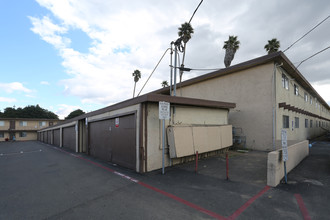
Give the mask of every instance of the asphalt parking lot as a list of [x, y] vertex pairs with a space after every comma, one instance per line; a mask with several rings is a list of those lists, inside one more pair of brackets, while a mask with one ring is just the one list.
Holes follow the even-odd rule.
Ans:
[[229, 180], [226, 180], [226, 161], [224, 155], [200, 160], [197, 175], [195, 171], [195, 163], [193, 162], [167, 168], [164, 176], [159, 170], [146, 174], [138, 174], [132, 171], [106, 163], [84, 155], [37, 142], [0, 142], [0, 219], [329, 219], [330, 183], [330, 138], [324, 138], [315, 141], [310, 149], [310, 156], [301, 162], [288, 176], [288, 184], [281, 184], [274, 188], [266, 187], [267, 159], [267, 154], [263, 152], [252, 151], [245, 153], [230, 151], [229, 156]]

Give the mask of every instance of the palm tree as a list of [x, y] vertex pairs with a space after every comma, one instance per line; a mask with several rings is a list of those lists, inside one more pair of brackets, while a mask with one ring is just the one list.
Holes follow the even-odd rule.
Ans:
[[269, 54], [273, 53], [278, 51], [280, 47], [280, 42], [275, 38], [271, 39], [273, 40], [268, 40], [268, 44], [265, 45], [264, 48], [268, 53]]
[[[185, 23], [181, 25], [182, 26], [178, 28], [179, 32], [178, 33], [179, 36], [183, 42], [184, 43], [183, 48], [183, 55], [181, 67], [183, 68], [184, 66], [185, 54], [186, 50], [186, 46], [187, 42], [191, 39], [192, 36], [191, 36], [194, 32], [194, 30], [191, 25], [190, 23], [186, 22]], [[180, 74], [180, 83], [181, 83], [183, 71], [181, 69]]]
[[164, 82], [163, 80], [161, 84], [163, 88], [170, 86], [168, 85], [168, 81], [165, 80]]
[[229, 38], [226, 42], [225, 40], [224, 43], [223, 49], [227, 50], [226, 51], [225, 57], [224, 59], [224, 63], [226, 68], [230, 66], [231, 63], [234, 58], [236, 52], [239, 48], [240, 43], [237, 39], [237, 36], [229, 36]]
[[136, 83], [138, 82], [141, 77], [141, 72], [139, 70], [135, 70], [132, 74], [132, 75], [134, 78], [135, 85], [134, 83], [133, 97], [134, 99], [135, 93]]

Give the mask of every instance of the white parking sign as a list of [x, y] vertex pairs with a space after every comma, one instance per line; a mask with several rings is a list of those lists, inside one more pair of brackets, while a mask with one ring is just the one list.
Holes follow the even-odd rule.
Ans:
[[159, 119], [169, 119], [170, 117], [170, 103], [161, 101], [159, 103]]
[[283, 129], [282, 129], [281, 133], [282, 145], [282, 151], [283, 161], [287, 161], [288, 159], [288, 154], [287, 139], [287, 131]]

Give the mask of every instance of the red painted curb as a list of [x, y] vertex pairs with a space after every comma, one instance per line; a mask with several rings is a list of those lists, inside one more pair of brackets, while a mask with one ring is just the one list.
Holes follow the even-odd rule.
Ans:
[[294, 194], [295, 197], [299, 206], [301, 212], [305, 220], [311, 220], [311, 218], [306, 207], [300, 194]]
[[265, 186], [261, 191], [250, 199], [241, 207], [237, 210], [229, 217], [227, 218], [230, 219], [235, 219], [246, 209], [257, 199], [270, 189], [270, 187], [269, 186]]

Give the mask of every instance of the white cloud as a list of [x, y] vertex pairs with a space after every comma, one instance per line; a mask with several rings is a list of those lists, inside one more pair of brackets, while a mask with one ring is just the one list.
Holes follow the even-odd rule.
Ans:
[[7, 93], [19, 92], [30, 93], [33, 91], [23, 86], [23, 84], [19, 82], [13, 82], [11, 83], [0, 83], [0, 89], [6, 92]]
[[14, 98], [12, 98], [0, 97], [0, 102], [5, 102], [12, 103], [18, 101]]
[[[183, 22], [188, 21], [193, 12], [200, 1], [182, 0], [155, 1], [151, 0], [137, 1], [124, 0], [120, 1], [86, 0], [72, 0], [68, 1], [48, 0], [37, 0], [41, 7], [45, 7], [51, 13], [46, 16], [34, 17], [29, 17], [33, 26], [31, 30], [57, 49], [63, 61], [62, 64], [68, 74], [67, 78], [59, 81], [65, 87], [64, 94], [78, 96], [82, 103], [92, 103], [105, 104], [114, 103], [132, 97], [134, 83], [131, 73], [138, 68], [142, 73], [142, 77], [138, 83], [136, 91], [138, 92], [163, 53], [177, 37], [177, 29]], [[266, 54], [263, 47], [269, 39], [276, 37], [280, 40], [283, 50], [306, 32], [308, 28], [312, 27], [327, 16], [330, 9], [330, 5], [325, 2], [318, 2], [310, 1], [302, 4], [297, 0], [289, 1], [281, 0], [274, 2], [253, 0], [249, 2], [241, 1], [236, 2], [216, 0], [209, 0], [203, 2], [192, 22], [195, 33], [187, 46], [186, 67], [201, 68], [224, 67], [223, 60], [225, 52], [222, 48], [223, 42], [231, 35], [237, 35], [241, 42], [241, 46], [236, 55], [232, 65]], [[293, 62], [297, 62], [328, 45], [329, 22], [323, 24], [310, 35], [296, 45], [286, 53]], [[325, 53], [323, 59], [304, 64], [299, 69], [309, 81], [314, 82], [329, 79], [327, 57]], [[65, 35], [76, 29], [83, 31], [92, 40], [87, 53], [80, 53], [71, 47], [72, 40]], [[144, 90], [145, 92], [160, 88], [160, 83], [164, 80], [169, 80], [169, 55], [167, 55]], [[184, 79], [208, 72], [193, 72], [184, 74]], [[319, 11], [315, 17], [305, 16], [309, 11]]]
[[312, 85], [314, 88], [329, 105], [330, 105], [330, 83], [326, 84], [320, 83], [316, 82], [318, 83], [313, 83]]
[[41, 81], [40, 84], [43, 85], [50, 85], [50, 83], [46, 81]]
[[60, 104], [60, 106], [59, 104], [56, 112], [55, 110], [55, 114], [57, 114], [58, 115], [60, 119], [64, 119], [66, 117], [73, 111], [78, 109], [82, 109], [81, 108], [80, 106], [75, 106], [64, 104]]

